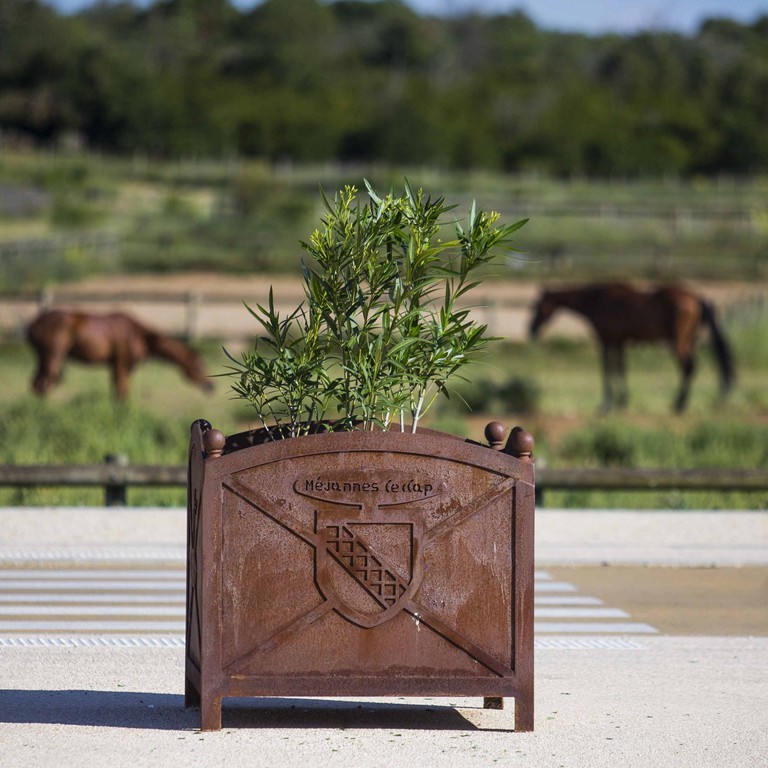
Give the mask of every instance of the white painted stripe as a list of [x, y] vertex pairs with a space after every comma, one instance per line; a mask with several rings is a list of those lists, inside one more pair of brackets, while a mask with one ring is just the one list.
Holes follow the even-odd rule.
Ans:
[[181, 580], [176, 582], [168, 581], [159, 582], [154, 580], [136, 580], [128, 582], [95, 579], [90, 581], [82, 580], [54, 579], [50, 580], [38, 579], [15, 579], [8, 580], [1, 584], [0, 588], [8, 590], [16, 590], [23, 589], [36, 590], [45, 588], [57, 591], [65, 590], [94, 590], [98, 589], [109, 590], [148, 590], [185, 591], [185, 581]]
[[[79, 636], [34, 636], [0, 637], [0, 648], [93, 648], [100, 647], [113, 648], [117, 647], [126, 648], [178, 649], [185, 647], [185, 638], [179, 635], [141, 636], [103, 635], [81, 635]], [[534, 639], [534, 649], [542, 650], [646, 650], [645, 646], [633, 639], [617, 637], [586, 637], [553, 636]]]
[[566, 582], [551, 582], [534, 583], [534, 592], [573, 592], [577, 591], [575, 586]]
[[541, 580], [548, 581], [552, 579], [552, 576], [548, 572], [542, 571], [534, 571], [534, 579], [537, 581]]
[[185, 637], [176, 635], [143, 636], [96, 635], [73, 636], [36, 636], [0, 637], [0, 648], [41, 648], [62, 647], [71, 648], [116, 647], [184, 648], [185, 644]]
[[137, 606], [133, 605], [87, 606], [81, 606], [59, 605], [55, 606], [26, 605], [0, 606], [0, 627], [2, 627], [4, 616], [48, 616], [52, 621], [55, 617], [64, 616], [93, 617], [106, 616], [164, 616], [168, 617], [185, 616], [185, 606]]
[[157, 603], [178, 604], [184, 602], [184, 596], [177, 591], [163, 593], [141, 594], [131, 594], [102, 592], [82, 594], [84, 593], [35, 591], [36, 592], [15, 592], [0, 594], [0, 611], [3, 604], [16, 604], [45, 603], [53, 605], [63, 603], [95, 603], [107, 605], [111, 604], [140, 603], [144, 604]]
[[659, 631], [648, 624], [629, 622], [625, 623], [617, 622], [607, 622], [603, 623], [595, 622], [534, 622], [534, 632], [541, 634], [567, 634], [571, 633], [602, 634], [608, 633], [613, 634], [654, 634]]
[[185, 631], [185, 623], [178, 621], [150, 621], [144, 622], [111, 620], [97, 621], [80, 621], [34, 620], [5, 622], [0, 623], [0, 630], [7, 632], [34, 631], [53, 630], [59, 632], [68, 630], [75, 631], [104, 632], [118, 630], [128, 632], [145, 632], [170, 631], [182, 633]]
[[629, 618], [629, 614], [620, 609], [610, 608], [590, 608], [568, 607], [564, 608], [548, 607], [543, 608], [534, 608], [534, 617], [539, 618], [587, 619], [616, 618]]
[[181, 569], [103, 569], [99, 568], [79, 569], [75, 568], [61, 569], [30, 569], [20, 568], [18, 569], [0, 569], [0, 587], [8, 580], [12, 580], [20, 578], [29, 579], [57, 579], [62, 578], [70, 580], [82, 579], [87, 580], [96, 577], [103, 579], [130, 580], [141, 579], [168, 580], [177, 580], [185, 578], [185, 571]]
[[645, 650], [646, 647], [635, 640], [627, 638], [605, 637], [565, 637], [553, 636], [549, 637], [538, 637], [534, 639], [534, 649], [539, 650], [589, 650], [593, 649], [606, 650]]
[[549, 605], [553, 606], [562, 605], [590, 605], [592, 606], [603, 605], [603, 601], [595, 597], [574, 595], [546, 595], [534, 597], [534, 605]]
[[157, 546], [127, 546], [92, 546], [52, 547], [44, 548], [22, 547], [0, 547], [0, 562], [6, 563], [29, 562], [97, 562], [116, 561], [184, 562], [186, 558], [186, 547], [177, 545]]

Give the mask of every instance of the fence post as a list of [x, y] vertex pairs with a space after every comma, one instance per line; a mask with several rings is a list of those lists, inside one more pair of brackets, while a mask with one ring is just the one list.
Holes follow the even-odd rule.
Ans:
[[38, 311], [42, 311], [48, 309], [53, 304], [54, 298], [54, 294], [53, 289], [49, 286], [45, 286], [39, 291], [38, 306]]
[[192, 342], [197, 341], [199, 334], [199, 312], [201, 300], [199, 292], [193, 291], [187, 292], [186, 303], [186, 338], [188, 342]]
[[[112, 481], [105, 484], [105, 504], [107, 507], [120, 506], [126, 506], [126, 484], [123, 482], [120, 483]], [[109, 466], [124, 467], [128, 465], [128, 457], [121, 454], [110, 454], [105, 456], [105, 464]]]

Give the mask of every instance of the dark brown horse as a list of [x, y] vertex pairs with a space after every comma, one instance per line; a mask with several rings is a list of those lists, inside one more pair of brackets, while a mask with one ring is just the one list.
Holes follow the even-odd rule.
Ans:
[[60, 379], [65, 361], [69, 358], [86, 363], [107, 365], [111, 368], [114, 393], [121, 400], [127, 398], [129, 377], [134, 367], [148, 357], [160, 358], [177, 365], [188, 379], [208, 392], [212, 388], [212, 384], [197, 353], [182, 343], [143, 325], [128, 315], [121, 313], [98, 315], [75, 311], [51, 310], [42, 312], [28, 327], [27, 336], [37, 355], [38, 365], [32, 384], [33, 390], [44, 397]]
[[695, 348], [700, 329], [705, 324], [709, 329], [720, 373], [721, 394], [725, 395], [732, 385], [734, 374], [731, 352], [716, 320], [714, 306], [698, 296], [677, 286], [663, 286], [646, 292], [622, 283], [588, 285], [558, 290], [545, 290], [536, 304], [530, 327], [531, 336], [535, 337], [541, 327], [560, 307], [582, 315], [591, 324], [602, 347], [604, 391], [603, 410], [626, 406], [628, 400], [624, 350], [627, 342], [665, 342], [669, 344], [680, 366], [683, 379], [673, 408], [681, 413], [687, 405], [691, 379], [695, 369]]

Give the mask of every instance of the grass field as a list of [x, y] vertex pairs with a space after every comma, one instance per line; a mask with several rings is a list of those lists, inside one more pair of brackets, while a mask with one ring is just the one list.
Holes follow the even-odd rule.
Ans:
[[[488, 360], [471, 368], [469, 382], [457, 383], [454, 398], [437, 402], [423, 424], [480, 440], [484, 425], [493, 418], [509, 426], [520, 424], [535, 435], [537, 461], [552, 466], [602, 466], [704, 468], [709, 467], [762, 468], [768, 460], [768, 327], [727, 327], [737, 357], [738, 383], [727, 403], [718, 403], [715, 367], [706, 344], [702, 346], [688, 413], [678, 417], [670, 414], [678, 376], [668, 352], [663, 347], [637, 347], [629, 355], [630, 408], [620, 415], [599, 416], [600, 384], [597, 350], [591, 343], [555, 338], [540, 344], [496, 344]], [[11, 464], [46, 463], [100, 463], [107, 453], [125, 454], [133, 464], [184, 464], [189, 423], [203, 417], [227, 434], [256, 426], [246, 406], [232, 398], [226, 378], [217, 379], [214, 395], [204, 395], [184, 381], [176, 370], [161, 363], [148, 362], [134, 373], [130, 402], [121, 405], [111, 400], [107, 370], [71, 364], [60, 387], [44, 402], [27, 393], [34, 360], [26, 346], [14, 342], [0, 348], [0, 462]], [[697, 508], [768, 508], [768, 493], [638, 492], [549, 492], [547, 505]], [[102, 492], [94, 489], [0, 489], [0, 504], [102, 504]], [[183, 491], [174, 489], [131, 489], [128, 503], [142, 505], [183, 504]], [[223, 373], [227, 362], [219, 346], [211, 342], [202, 349], [211, 373]]]
[[[613, 275], [665, 279], [683, 276], [725, 280], [768, 278], [768, 179], [565, 180], [475, 172], [459, 173], [420, 168], [268, 165], [251, 161], [154, 162], [87, 155], [49, 155], [16, 153], [0, 156], [0, 290], [38, 289], [47, 283], [81, 278], [87, 275], [190, 270], [219, 270], [243, 273], [293, 271], [302, 253], [298, 242], [309, 237], [322, 215], [321, 187], [331, 195], [347, 183], [361, 187], [365, 177], [379, 190], [401, 189], [404, 178], [466, 211], [473, 198], [485, 210], [496, 210], [509, 222], [530, 216], [530, 222], [515, 241], [525, 258], [509, 261], [509, 276], [570, 279]], [[94, 242], [95, 233], [109, 237]]]

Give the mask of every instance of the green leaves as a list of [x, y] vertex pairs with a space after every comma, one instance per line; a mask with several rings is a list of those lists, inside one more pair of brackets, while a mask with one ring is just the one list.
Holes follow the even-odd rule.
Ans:
[[438, 394], [447, 394], [446, 382], [488, 345], [487, 326], [475, 324], [467, 307], [457, 307], [456, 301], [480, 283], [472, 278], [475, 270], [491, 261], [495, 250], [507, 246], [511, 234], [526, 222], [499, 227], [497, 214], [478, 211], [473, 203], [465, 230], [455, 220], [456, 239], [441, 239], [450, 210], [443, 197], [432, 198], [406, 181], [403, 194], [380, 196], [366, 179], [367, 203], [359, 200], [356, 187], [347, 186], [331, 199], [322, 194], [326, 213], [320, 226], [302, 246], [313, 261], [301, 263], [306, 301], [284, 319], [278, 316], [270, 289], [269, 307], [247, 308], [264, 330], [253, 350], [232, 361], [233, 391], [254, 407], [265, 426], [275, 423], [274, 436], [292, 436], [305, 433], [313, 423], [332, 416], [336, 428], [388, 428], [396, 419], [404, 430], [405, 414], [409, 414], [413, 431]]
[[228, 375], [234, 378], [232, 388], [235, 394], [252, 405], [266, 428], [272, 423], [278, 427], [272, 436], [296, 436], [303, 433], [325, 413], [330, 392], [327, 373], [323, 367], [327, 349], [327, 338], [320, 333], [320, 327], [302, 305], [283, 319], [275, 309], [272, 289], [270, 288], [268, 309], [258, 305], [256, 310], [246, 307], [263, 328], [263, 335], [259, 336], [252, 351], [245, 352], [239, 361], [225, 352], [233, 364]]

